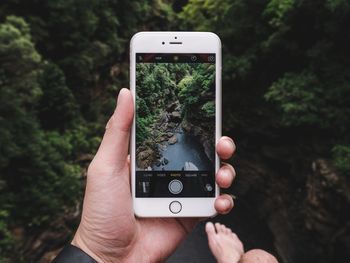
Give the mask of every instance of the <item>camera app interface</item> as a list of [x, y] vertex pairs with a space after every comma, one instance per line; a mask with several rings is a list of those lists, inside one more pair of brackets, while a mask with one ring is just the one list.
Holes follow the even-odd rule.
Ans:
[[171, 54], [137, 53], [136, 58], [136, 174], [136, 197], [215, 197], [215, 192], [215, 67], [215, 54]]

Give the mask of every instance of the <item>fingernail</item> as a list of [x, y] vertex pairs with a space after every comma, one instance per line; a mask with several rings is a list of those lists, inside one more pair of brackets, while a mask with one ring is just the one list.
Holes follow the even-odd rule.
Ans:
[[117, 101], [115, 109], [112, 116], [110, 118], [106, 125], [105, 129], [111, 128], [110, 127], [112, 122], [118, 106], [120, 102], [122, 95], [123, 97], [122, 93], [126, 92], [124, 90], [127, 88], [122, 88], [119, 92], [117, 99]]
[[232, 139], [226, 138], [224, 139], [227, 144], [229, 144], [230, 148], [231, 146], [234, 147], [234, 144]]
[[117, 107], [120, 102], [121, 98], [123, 95], [122, 94], [126, 91], [124, 90], [128, 90], [126, 88], [122, 88], [119, 92], [117, 100]]
[[224, 136], [224, 140], [225, 139], [229, 141], [233, 144], [234, 144], [233, 138], [232, 140], [230, 137], [226, 136]]

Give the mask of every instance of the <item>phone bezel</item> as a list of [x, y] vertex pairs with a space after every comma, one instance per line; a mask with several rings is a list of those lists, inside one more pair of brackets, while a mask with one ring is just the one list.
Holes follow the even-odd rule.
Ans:
[[[135, 98], [136, 72], [136, 53], [215, 53], [216, 57], [216, 128], [215, 141], [217, 143], [221, 136], [222, 121], [221, 114], [221, 43], [220, 39], [216, 34], [209, 32], [139, 32], [132, 37], [130, 44], [130, 89], [133, 95], [134, 101], [134, 109], [136, 110]], [[134, 116], [130, 144], [131, 188], [134, 213], [140, 217], [208, 217], [217, 215], [214, 206], [215, 199], [220, 193], [219, 187], [215, 183], [215, 197], [211, 198], [205, 197], [201, 198], [189, 197], [183, 198], [167, 197], [157, 198], [153, 197], [149, 198], [140, 198], [135, 197], [135, 156], [134, 152], [135, 148], [135, 114]], [[169, 209], [169, 204], [173, 201], [179, 201], [182, 205], [182, 209], [180, 213], [174, 215]], [[217, 172], [220, 166], [220, 159], [216, 153], [215, 170]], [[169, 44], [174, 40], [183, 44]]]

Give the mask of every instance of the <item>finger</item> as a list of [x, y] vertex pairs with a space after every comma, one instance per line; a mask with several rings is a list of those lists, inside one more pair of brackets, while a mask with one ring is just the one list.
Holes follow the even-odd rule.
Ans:
[[113, 114], [107, 124], [105, 133], [98, 151], [95, 157], [98, 161], [100, 166], [111, 167], [115, 169], [121, 168], [125, 166], [128, 153], [129, 143], [130, 130], [132, 123], [134, 111], [133, 103], [133, 99], [131, 94], [129, 90], [124, 88], [120, 91], [117, 102], [117, 106]]
[[214, 206], [216, 210], [219, 214], [226, 214], [230, 212], [234, 205], [233, 200], [231, 196], [227, 194], [224, 194], [220, 196], [215, 200]]
[[235, 151], [236, 147], [233, 141], [230, 137], [224, 136], [218, 141], [216, 149], [218, 154], [220, 158], [226, 160], [232, 157], [232, 156]]
[[226, 188], [230, 187], [236, 175], [235, 169], [229, 164], [225, 163], [223, 163], [221, 168], [218, 171], [216, 175], [216, 181], [220, 188]]

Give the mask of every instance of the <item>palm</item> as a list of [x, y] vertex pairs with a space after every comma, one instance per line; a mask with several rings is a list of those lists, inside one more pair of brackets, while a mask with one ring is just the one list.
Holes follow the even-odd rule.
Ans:
[[[110, 247], [118, 252], [118, 258], [130, 254], [130, 251], [135, 254], [133, 257], [138, 257], [137, 253], [141, 251], [147, 251], [151, 262], [158, 262], [166, 258], [192, 229], [198, 220], [194, 218], [177, 219], [175, 218], [136, 218], [133, 213], [132, 202], [129, 185], [130, 185], [129, 178], [129, 165], [126, 161], [125, 167], [117, 173], [105, 167], [102, 174], [107, 175], [109, 179], [101, 180], [101, 176], [94, 176], [97, 171], [89, 168], [85, 203], [100, 203], [100, 206], [88, 206], [84, 205], [83, 220], [89, 220], [84, 225], [97, 225], [91, 230], [85, 230], [92, 237], [96, 235], [95, 239], [98, 239], [100, 243], [108, 242]], [[134, 249], [132, 244], [137, 244], [138, 248]]]

